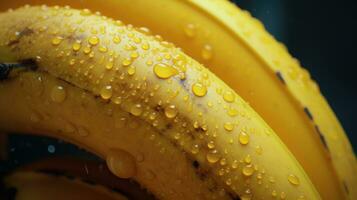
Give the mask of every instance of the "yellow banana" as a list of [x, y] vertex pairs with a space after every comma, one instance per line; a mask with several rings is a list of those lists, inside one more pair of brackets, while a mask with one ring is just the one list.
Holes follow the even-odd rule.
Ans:
[[357, 199], [356, 158], [341, 126], [325, 100], [321, 95], [316, 84], [310, 80], [309, 74], [299, 66], [298, 62], [290, 56], [284, 46], [276, 42], [264, 29], [260, 22], [252, 18], [247, 12], [240, 9], [223, 0], [212, 0], [208, 1], [200, 0], [157, 0], [153, 1], [141, 0], [132, 1], [120, 0], [90, 0], [82, 2], [76, 2], [64, 0], [53, 2], [46, 0], [21, 0], [16, 2], [4, 3], [1, 7], [7, 8], [21, 5], [25, 3], [34, 4], [40, 3], [69, 5], [80, 8], [88, 7], [137, 26], [145, 26], [182, 48], [186, 53], [205, 65], [237, 92], [252, 106], [275, 131], [292, 152], [301, 164], [324, 199], [341, 199], [345, 197], [351, 199]]
[[132, 178], [141, 184], [160, 199], [233, 199], [239, 196], [243, 199], [255, 199], [275, 197], [297, 199], [320, 199], [319, 195], [301, 167], [286, 147], [264, 121], [231, 89], [204, 67], [158, 36], [151, 36], [145, 28], [136, 29], [98, 14], [92, 14], [87, 10], [73, 10], [68, 7], [64, 8], [32, 7], [27, 6], [15, 11], [10, 11], [0, 15], [0, 26], [4, 31], [0, 33], [0, 45], [18, 64], [2, 66], [10, 71], [0, 85], [0, 129], [11, 132], [46, 133], [51, 136], [59, 137], [80, 145], [106, 159], [110, 170], [119, 177]]
[[[103, 162], [93, 161], [62, 157], [55, 157], [42, 160], [36, 161], [16, 169], [4, 178], [0, 190], [0, 197], [5, 196], [5, 199], [52, 199], [55, 197], [59, 199], [116, 199], [120, 198], [121, 194], [127, 198], [124, 199], [137, 200], [151, 200], [155, 199], [138, 185], [127, 179], [119, 179], [110, 172]], [[10, 196], [17, 197], [12, 198]], [[70, 187], [73, 189], [68, 189]]]
[[46, 200], [51, 199], [55, 200], [72, 199], [81, 199], [96, 200], [100, 199], [105, 200], [126, 200], [128, 199], [119, 193], [111, 191], [104, 187], [98, 185], [94, 186], [76, 179], [72, 180], [65, 177], [53, 176], [47, 175], [42, 173], [34, 172], [17, 172], [12, 174], [5, 178], [5, 187], [8, 188], [8, 194], [6, 194], [10, 197], [5, 199], [24, 200]]

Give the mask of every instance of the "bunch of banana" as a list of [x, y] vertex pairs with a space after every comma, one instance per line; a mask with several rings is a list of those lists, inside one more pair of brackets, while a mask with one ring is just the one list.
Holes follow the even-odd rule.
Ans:
[[[320, 194], [323, 199], [354, 199], [356, 195], [356, 170], [355, 157], [349, 143], [333, 113], [308, 75], [280, 44], [267, 34], [259, 22], [226, 1], [180, 1], [176, 0], [136, 1], [112, 0], [100, 1], [92, 0], [84, 3], [65, 1], [59, 3], [83, 9], [79, 11], [64, 7], [25, 7], [15, 11], [11, 10], [1, 15], [0, 58], [6, 75], [0, 85], [0, 128], [6, 131], [38, 133], [62, 138], [82, 146], [107, 160], [109, 168], [119, 177], [133, 178], [159, 198], [166, 199], [230, 199], [238, 197], [245, 199], [279, 198], [284, 199], [318, 199]], [[232, 88], [228, 87], [204, 67], [158, 36], [152, 36], [148, 28], [136, 28], [89, 11], [85, 7], [90, 8], [139, 27], [145, 26], [177, 45], [196, 60], [204, 64]], [[23, 4], [52, 3], [45, 1], [0, 2], [1, 9]], [[275, 134], [262, 120], [235, 92], [242, 96], [263, 118], [271, 126]]]

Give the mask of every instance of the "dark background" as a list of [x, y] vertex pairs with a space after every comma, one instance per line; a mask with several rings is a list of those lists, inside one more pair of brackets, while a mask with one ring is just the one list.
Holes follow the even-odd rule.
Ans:
[[323, 94], [327, 99], [343, 126], [356, 152], [357, 146], [357, 121], [355, 117], [357, 112], [357, 94], [356, 89], [357, 81], [356, 77], [357, 67], [357, 1], [352, 1], [342, 0], [338, 1], [314, 0], [233, 0], [239, 7], [249, 11], [255, 17], [261, 20], [269, 32], [286, 45], [290, 53], [300, 61], [303, 67], [309, 70], [313, 79], [317, 81]]

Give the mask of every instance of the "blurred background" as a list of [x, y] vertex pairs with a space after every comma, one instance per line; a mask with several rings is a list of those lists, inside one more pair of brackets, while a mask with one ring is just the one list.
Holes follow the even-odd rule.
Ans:
[[327, 99], [343, 126], [350, 139], [355, 151], [357, 147], [357, 122], [356, 118], [357, 108], [357, 79], [356, 75], [357, 69], [357, 62], [353, 59], [357, 58], [357, 2], [345, 0], [336, 1], [310, 0], [232, 0], [241, 8], [247, 10], [255, 17], [262, 21], [269, 32], [276, 37], [277, 40], [284, 43], [288, 48], [290, 53], [299, 60], [304, 68], [308, 69], [313, 79], [317, 81], [323, 94]]

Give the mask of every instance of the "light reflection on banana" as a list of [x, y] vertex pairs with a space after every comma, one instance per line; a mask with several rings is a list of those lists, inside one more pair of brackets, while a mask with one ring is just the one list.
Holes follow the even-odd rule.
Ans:
[[[211, 28], [211, 30], [218, 30], [217, 33], [205, 37], [201, 35], [207, 34], [206, 29], [201, 27], [214, 27], [216, 21], [210, 25], [208, 20], [204, 21], [202, 17], [191, 17], [189, 19], [181, 20], [181, 24], [176, 23], [160, 23], [159, 16], [166, 15], [170, 15], [169, 11], [158, 12], [161, 14], [144, 17], [146, 21], [141, 17], [134, 18], [133, 16], [145, 15], [145, 12], [141, 12], [144, 7], [136, 6], [146, 4], [140, 0], [135, 6], [126, 4], [125, 1], [112, 2], [108, 0], [108, 5], [113, 4], [119, 4], [118, 9], [116, 13], [109, 11], [115, 11], [108, 9], [108, 15], [121, 15], [117, 13], [120, 13], [126, 16], [119, 16], [128, 21], [137, 24], [144, 23], [142, 24], [148, 26], [156, 32], [160, 32], [164, 37], [169, 39], [177, 44], [195, 58], [206, 64], [225, 81], [247, 99], [253, 106], [277, 132], [299, 160], [322, 195], [338, 198], [340, 197], [339, 182], [335, 180], [334, 173], [335, 173], [331, 167], [329, 161], [324, 158], [324, 153], [323, 146], [314, 130], [310, 128], [309, 122], [306, 122], [307, 117], [303, 112], [303, 107], [296, 109], [302, 109], [296, 113], [293, 109], [285, 109], [286, 107], [282, 106], [281, 108], [271, 107], [271, 104], [278, 102], [290, 101], [290, 97], [286, 98], [286, 94], [282, 95], [279, 91], [285, 91], [284, 87], [276, 77], [272, 77], [269, 73], [252, 73], [253, 68], [254, 67], [248, 68], [244, 65], [254, 66], [258, 66], [259, 60], [256, 56], [249, 56], [249, 48], [245, 48], [248, 50], [241, 49], [247, 44], [242, 43], [228, 42], [229, 37], [225, 37], [227, 42], [221, 40], [217, 41], [211, 39], [223, 32], [216, 28]], [[219, 13], [215, 13], [211, 6], [222, 6], [226, 9], [228, 9], [228, 13], [239, 13], [236, 18], [241, 20], [244, 25], [237, 27], [248, 27], [247, 30], [252, 26], [251, 20], [248, 16], [230, 8], [222, 2], [217, 5], [214, 3], [208, 3], [202, 4], [196, 2], [196, 6], [201, 7], [208, 6], [203, 10], [210, 11], [218, 20], [227, 19], [226, 22], [232, 22], [227, 17], [226, 12]], [[249, 34], [237, 35], [240, 36], [255, 48], [261, 48], [258, 42], [256, 45], [254, 37], [259, 36], [266, 37], [260, 28], [250, 30]], [[230, 49], [229, 44], [233, 44], [239, 48], [231, 52], [242, 52], [241, 55], [234, 56], [222, 48]], [[323, 168], [315, 164], [308, 159], [308, 162], [302, 160], [302, 155], [309, 156], [319, 163], [325, 163]], [[171, 74], [180, 74], [177, 76], [183, 76], [179, 71], [170, 69], [165, 72], [164, 75], [156, 75], [162, 78]], [[232, 64], [242, 64], [242, 68], [234, 68], [237, 66], [227, 66], [226, 61], [229, 57], [237, 60], [232, 60]], [[283, 70], [277, 72], [278, 78], [282, 78], [283, 82], [287, 82], [289, 87], [289, 78], [284, 76]], [[198, 95], [205, 95], [204, 89], [199, 83], [196, 88]], [[305, 133], [308, 135], [298, 137], [299, 134], [280, 135], [286, 132], [286, 130], [299, 133]], [[350, 189], [353, 185], [354, 176], [345, 176], [348, 184], [351, 184]], [[105, 99], [110, 94], [111, 88], [101, 90]], [[256, 84], [260, 82], [254, 81], [257, 77], [260, 81], [265, 75], [268, 79], [267, 82], [261, 81], [267, 84]], [[60, 99], [64, 97], [62, 92], [54, 92], [53, 96]], [[182, 8], [188, 8], [186, 3], [184, 3], [177, 1], [173, 1], [169, 3], [173, 3], [180, 4]], [[257, 52], [265, 59], [270, 58], [274, 56], [264, 54], [263, 51]], [[128, 68], [126, 73], [134, 75], [136, 72], [134, 68]], [[156, 1], [159, 3], [154, 3], [151, 10], [159, 10], [155, 6], [159, 7], [161, 1]], [[140, 106], [135, 106], [132, 110], [133, 113], [140, 113]], [[285, 111], [279, 114], [289, 117], [282, 118], [276, 117], [276, 113], [279, 113], [279, 109]], [[202, 14], [192, 7], [191, 8], [192, 12], [192, 16]], [[290, 123], [283, 123], [283, 120], [288, 120], [290, 116], [296, 124]], [[304, 146], [309, 145], [309, 144], [315, 148], [304, 148], [302, 149], [300, 144], [305, 141]], [[172, 105], [168, 107], [168, 115], [176, 113], [175, 109], [169, 109]], [[313, 108], [312, 110], [310, 105], [306, 112], [315, 116]], [[226, 123], [223, 128], [231, 129], [234, 126], [230, 123]], [[246, 39], [247, 35], [254, 35], [253, 39], [250, 40]], [[337, 152], [344, 152], [339, 149], [333, 150], [330, 146], [330, 151]], [[228, 94], [222, 94], [222, 96], [229, 100], [229, 91]], [[296, 97], [299, 99], [306, 96], [306, 93]], [[77, 44], [73, 44], [73, 49], [76, 49], [80, 46]], [[87, 135], [87, 131], [80, 129], [83, 135]], [[227, 110], [228, 114], [234, 114], [233, 110]], [[192, 149], [193, 153], [198, 149], [196, 145]], [[354, 160], [353, 154], [351, 152], [347, 154]], [[277, 58], [278, 62], [282, 62], [278, 59], [286, 59], [286, 55], [281, 58]], [[210, 19], [205, 14], [211, 14], [202, 12], [205, 18]], [[121, 103], [121, 98], [118, 98], [114, 101]], [[91, 5], [90, 1], [88, 6], [96, 5], [94, 0]], [[226, 23], [226, 26], [235, 27], [230, 23]], [[227, 56], [222, 56], [221, 52], [226, 52]], [[208, 142], [207, 146], [214, 146], [212, 143]], [[269, 95], [260, 91], [267, 90]], [[345, 171], [341, 173], [349, 173], [352, 171], [345, 170]], [[213, 104], [211, 101], [206, 104], [209, 106]], [[261, 147], [257, 147], [257, 152], [261, 152], [260, 151]], [[176, 30], [173, 32], [164, 32], [168, 30]], [[227, 69], [230, 69], [231, 73], [226, 73]], [[272, 83], [272, 87], [266, 85], [271, 82]], [[323, 127], [324, 123], [320, 123], [320, 128]], [[105, 51], [105, 48], [99, 49], [99, 51]], [[275, 50], [276, 49], [273, 44], [271, 48]], [[252, 90], [256, 91], [252, 97]], [[293, 125], [295, 127], [285, 127], [285, 126]], [[119, 9], [126, 9], [127, 12], [125, 12]], [[107, 67], [108, 68], [112, 67], [110, 63]], [[310, 154], [305, 154], [307, 149]], [[223, 73], [228, 77], [223, 77], [222, 73]], [[340, 157], [342, 160], [347, 156]], [[236, 78], [241, 76], [246, 78]], [[264, 98], [264, 103], [260, 100]], [[339, 160], [334, 157], [334, 161]], [[218, 69], [222, 66], [223, 70]], [[181, 19], [178, 16], [176, 20]], [[200, 48], [191, 48], [195, 46]], [[178, 8], [178, 6], [172, 6], [173, 7]], [[254, 74], [258, 74], [258, 76], [254, 76]], [[240, 81], [244, 81], [242, 85]], [[179, 137], [178, 133], [175, 137]], [[326, 141], [330, 141], [328, 137]], [[279, 128], [277, 125], [279, 121]], [[230, 75], [235, 78], [229, 77]], [[166, 17], [160, 17], [164, 19]], [[269, 42], [269, 38], [266, 38]], [[214, 66], [218, 66], [215, 69]], [[344, 138], [342, 141], [346, 141]], [[304, 114], [302, 117], [301, 113]], [[155, 73], [155, 68], [153, 70]]]

